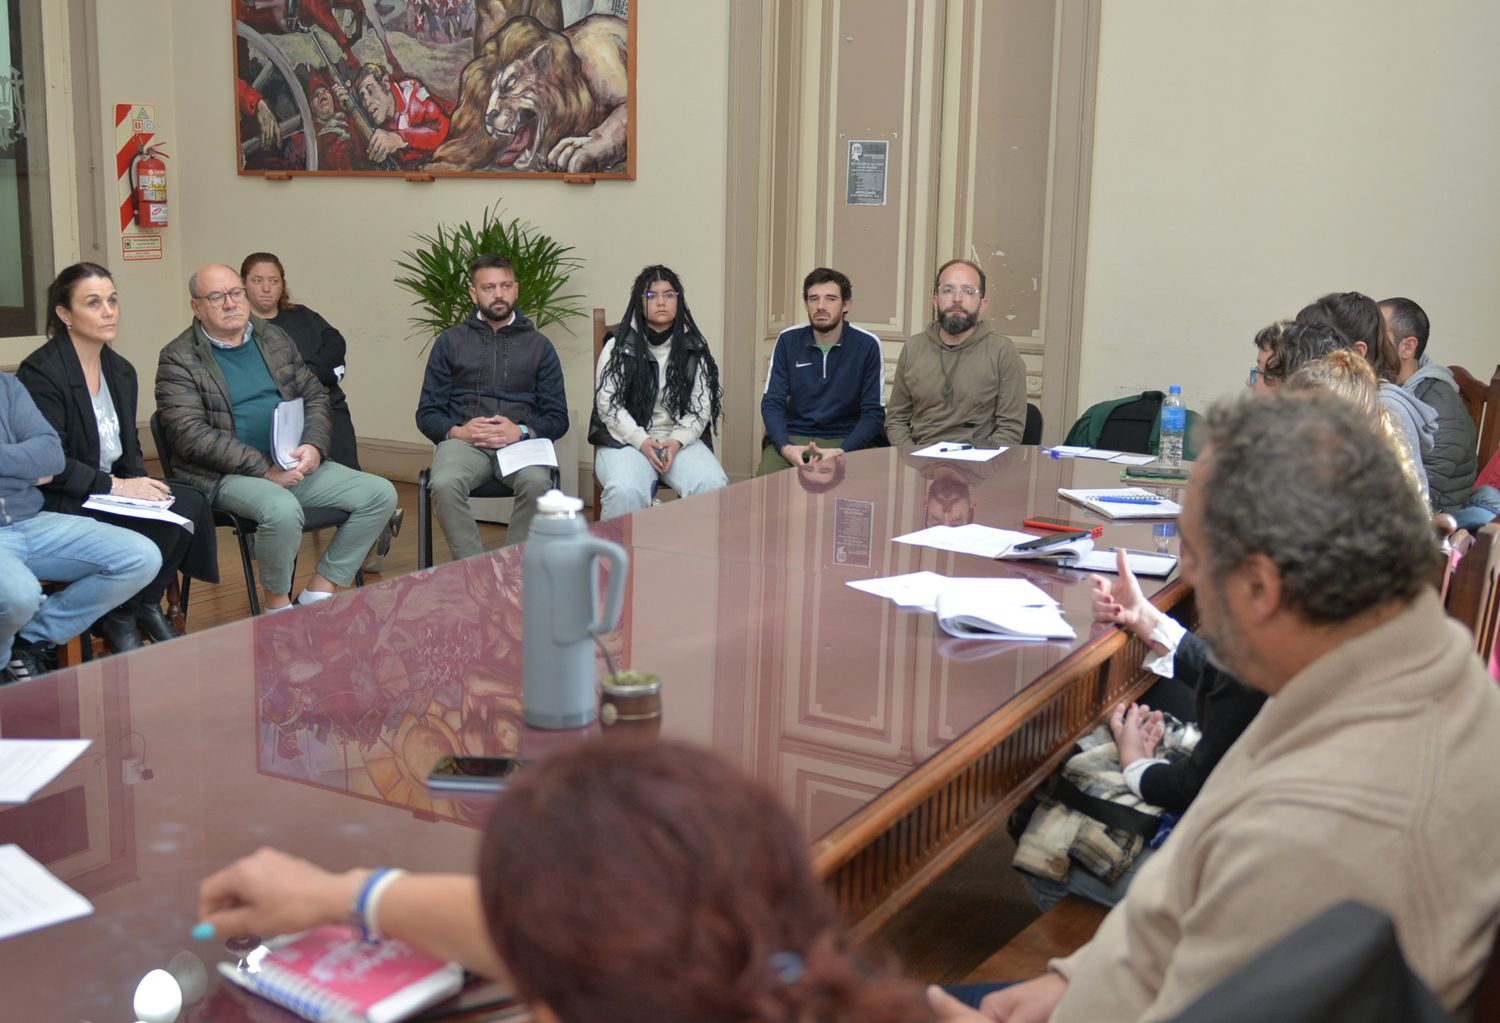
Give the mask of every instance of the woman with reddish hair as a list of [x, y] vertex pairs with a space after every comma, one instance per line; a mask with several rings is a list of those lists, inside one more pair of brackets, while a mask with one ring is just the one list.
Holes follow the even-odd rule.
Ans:
[[477, 875], [421, 875], [355, 869], [338, 875], [274, 850], [262, 850], [205, 879], [200, 890], [200, 918], [219, 935], [288, 933], [350, 918], [350, 906], [362, 906], [365, 924], [479, 973], [507, 978], [543, 1023], [742, 1023], [746, 1021], [905, 1023], [933, 1018], [918, 986], [863, 961], [853, 952], [822, 886], [809, 869], [805, 841], [775, 796], [708, 752], [678, 744], [644, 745], [606, 740], [555, 754], [525, 772], [497, 798], [482, 843]]

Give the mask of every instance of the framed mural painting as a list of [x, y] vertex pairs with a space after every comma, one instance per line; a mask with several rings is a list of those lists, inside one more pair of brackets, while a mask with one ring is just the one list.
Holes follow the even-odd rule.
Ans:
[[246, 175], [392, 175], [397, 177], [486, 176], [628, 179], [635, 178], [635, 0], [229, 0], [233, 15], [237, 166]]

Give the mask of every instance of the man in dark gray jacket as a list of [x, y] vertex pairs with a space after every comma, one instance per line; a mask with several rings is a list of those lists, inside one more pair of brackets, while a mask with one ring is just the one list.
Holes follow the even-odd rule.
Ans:
[[1431, 360], [1425, 353], [1431, 328], [1428, 317], [1420, 306], [1409, 298], [1397, 297], [1381, 301], [1380, 309], [1395, 342], [1401, 361], [1396, 383], [1438, 414], [1433, 448], [1422, 452], [1422, 462], [1428, 478], [1431, 505], [1438, 512], [1455, 512], [1468, 502], [1477, 474], [1477, 437], [1475, 425], [1461, 399], [1457, 383], [1448, 368]]
[[431, 490], [438, 517], [455, 560], [482, 554], [484, 549], [469, 502], [469, 492], [484, 483], [498, 478], [514, 493], [514, 509], [507, 531], [507, 544], [525, 541], [538, 497], [552, 486], [552, 469], [533, 463], [501, 476], [496, 452], [510, 445], [540, 437], [555, 442], [568, 432], [569, 420], [560, 361], [552, 345], [516, 307], [520, 297], [512, 263], [500, 255], [482, 253], [471, 266], [470, 294], [475, 312], [437, 337], [430, 354], [415, 419], [420, 430], [437, 445], [432, 468]]
[[[10, 374], [0, 372], [0, 684], [29, 679], [55, 666], [55, 644], [67, 641], [140, 590], [160, 571], [161, 557], [156, 545], [141, 534], [84, 517], [43, 510], [43, 496], [38, 487], [66, 468], [62, 443], [25, 388]], [[43, 597], [39, 580], [69, 583], [62, 591]]]
[[[238, 273], [226, 265], [209, 265], [194, 273], [188, 284], [195, 320], [161, 351], [154, 391], [165, 437], [174, 457], [173, 474], [208, 490], [215, 506], [257, 522], [257, 553], [265, 610], [278, 611], [291, 607], [292, 568], [301, 542], [305, 508], [334, 508], [348, 513], [348, 519], [338, 528], [297, 602], [303, 605], [332, 597], [336, 586], [351, 586], [367, 554], [397, 505], [397, 495], [390, 481], [323, 459], [332, 442], [328, 392], [302, 360], [292, 339], [277, 327], [250, 315], [246, 291]], [[278, 404], [301, 398], [304, 424], [300, 442], [289, 453], [297, 462], [286, 468], [273, 457], [273, 421]]]

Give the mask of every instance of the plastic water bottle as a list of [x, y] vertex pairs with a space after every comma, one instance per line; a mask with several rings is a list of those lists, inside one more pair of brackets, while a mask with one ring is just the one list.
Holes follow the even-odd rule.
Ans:
[[[537, 500], [537, 510], [523, 553], [523, 720], [527, 725], [548, 730], [586, 727], [597, 715], [594, 638], [619, 626], [628, 567], [628, 553], [618, 545], [591, 535], [581, 515], [582, 501], [552, 489]], [[608, 590], [600, 618], [593, 618], [598, 598], [598, 559], [608, 560], [611, 567]]]
[[1171, 385], [1168, 395], [1161, 407], [1160, 416], [1158, 461], [1161, 465], [1175, 467], [1180, 465], [1182, 461], [1187, 414], [1182, 397], [1182, 389], [1180, 385]]

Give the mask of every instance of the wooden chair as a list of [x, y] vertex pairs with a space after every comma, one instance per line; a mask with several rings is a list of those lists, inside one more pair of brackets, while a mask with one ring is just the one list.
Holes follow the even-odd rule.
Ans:
[[965, 978], [965, 983], [1002, 983], [1025, 980], [1045, 973], [1049, 960], [1069, 955], [1090, 940], [1108, 912], [1108, 908], [1075, 895], [1069, 895], [1031, 924]]
[[[86, 629], [85, 632], [72, 638], [66, 643], [57, 646], [59, 668], [74, 667], [91, 658], [94, 652], [93, 647], [94, 640]], [[66, 587], [67, 583], [41, 580], [41, 587], [44, 594], [56, 593]]]
[[1492, 523], [1481, 528], [1474, 536], [1472, 544], [1460, 560], [1452, 576], [1446, 605], [1449, 614], [1460, 621], [1472, 631], [1475, 637], [1475, 650], [1487, 666], [1496, 647], [1497, 634], [1500, 630], [1500, 524]]
[[1482, 468], [1487, 465], [1500, 445], [1500, 365], [1496, 370], [1487, 384], [1474, 376], [1462, 367], [1454, 365], [1449, 368], [1459, 386], [1460, 397], [1476, 426], [1478, 465]]

